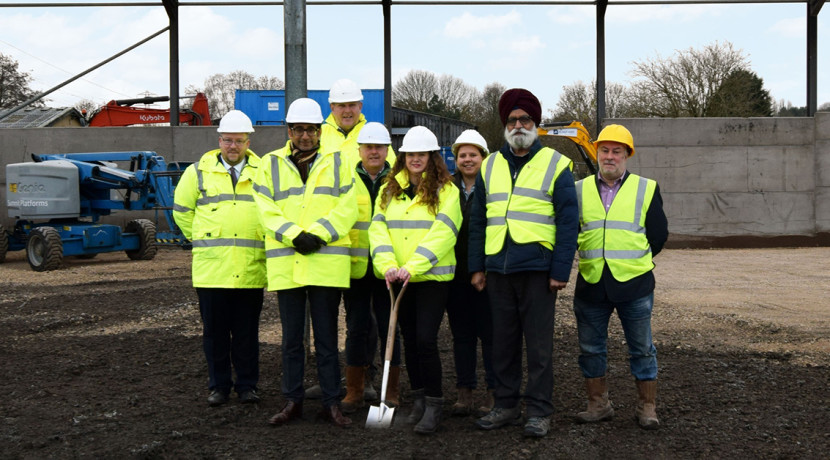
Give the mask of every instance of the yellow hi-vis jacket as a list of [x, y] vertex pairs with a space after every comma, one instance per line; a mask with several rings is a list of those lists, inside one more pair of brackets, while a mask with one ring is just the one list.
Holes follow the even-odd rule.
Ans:
[[485, 255], [494, 255], [501, 251], [508, 233], [515, 242], [520, 244], [539, 243], [551, 250], [555, 244], [556, 227], [552, 200], [555, 181], [566, 168], [574, 168], [571, 160], [552, 149], [545, 147], [540, 150], [522, 167], [513, 185], [508, 162], [501, 154], [497, 153], [489, 156], [484, 160], [481, 171], [486, 191], [486, 212], [487, 220], [485, 250]]
[[[353, 166], [357, 165], [361, 160], [359, 154], [359, 145], [357, 141], [358, 136], [362, 128], [368, 121], [361, 112], [358, 121], [348, 134], [341, 130], [337, 124], [333, 114], [329, 114], [322, 126], [320, 152], [339, 151], [348, 159]], [[396, 159], [395, 153], [390, 144], [388, 149], [388, 153], [386, 161], [392, 166], [394, 166]]]
[[[369, 236], [369, 227], [371, 222], [374, 205], [370, 193], [355, 167], [353, 169], [355, 177], [355, 189], [358, 208], [358, 217], [350, 233], [351, 245], [351, 279], [357, 279], [363, 278], [367, 272], [370, 249]], [[376, 179], [382, 182], [386, 176]]]
[[[405, 194], [392, 198], [385, 209], [381, 209], [380, 204], [388, 184], [384, 185], [380, 190], [375, 205], [375, 213], [369, 228], [370, 247], [376, 276], [380, 278], [391, 268], [405, 268], [411, 275], [410, 282], [430, 281], [448, 281], [453, 279], [456, 265], [454, 249], [462, 219], [458, 188], [450, 181], [439, 191], [439, 204], [436, 216], [430, 212], [427, 205], [422, 203], [418, 194], [413, 201]], [[409, 186], [408, 172], [404, 170], [388, 180], [397, 180], [403, 190]]]
[[576, 183], [576, 189], [579, 206], [580, 230], [578, 238], [579, 271], [587, 283], [595, 284], [601, 279], [603, 268], [606, 263], [615, 279], [624, 282], [648, 272], [654, 268], [651, 250], [645, 231], [646, 216], [656, 189], [656, 181], [630, 174], [617, 193], [607, 213], [599, 193], [596, 176], [591, 176]]
[[[265, 232], [266, 259], [269, 290], [283, 290], [309, 285], [348, 288], [350, 278], [350, 243], [349, 232], [356, 220], [358, 212], [354, 189], [354, 178], [348, 162], [343, 160], [340, 152], [319, 153], [310, 168], [307, 181], [303, 184], [299, 171], [290, 159], [291, 147], [289, 140], [285, 147], [264, 156], [254, 182], [255, 198]], [[292, 241], [303, 231], [316, 235], [327, 243], [316, 252], [305, 256], [295, 251]]]
[[253, 179], [260, 166], [260, 159], [250, 149], [246, 153], [246, 162], [234, 190], [230, 175], [219, 158], [220, 150], [216, 149], [205, 153], [198, 162], [187, 167], [175, 189], [173, 215], [174, 219], [186, 238], [192, 242], [192, 281], [194, 287], [229, 288], [263, 288], [266, 284], [264, 237], [253, 195]]

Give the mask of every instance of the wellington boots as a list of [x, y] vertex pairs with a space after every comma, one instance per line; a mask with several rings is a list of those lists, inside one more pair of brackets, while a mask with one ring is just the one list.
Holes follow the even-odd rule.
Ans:
[[636, 380], [639, 397], [636, 412], [636, 418], [640, 427], [650, 430], [655, 430], [659, 428], [659, 421], [656, 412], [656, 404], [657, 380], [645, 381]]
[[451, 408], [452, 415], [457, 416], [465, 416], [471, 414], [473, 405], [472, 396], [472, 389], [464, 387], [458, 387], [458, 398]]
[[341, 402], [341, 409], [343, 413], [350, 414], [365, 406], [364, 397], [365, 367], [361, 366], [346, 366], [346, 382], [347, 392], [345, 397]]
[[494, 389], [487, 389], [484, 402], [477, 410], [479, 417], [482, 417], [490, 412], [494, 406]]
[[422, 434], [429, 434], [435, 432], [441, 421], [443, 409], [444, 398], [440, 397], [425, 397], [426, 406], [424, 415], [414, 428], [414, 432]]
[[386, 400], [387, 407], [398, 407], [400, 404], [400, 366], [390, 366], [387, 385]]
[[413, 404], [412, 409], [409, 415], [406, 420], [406, 423], [411, 424], [415, 424], [419, 422], [424, 415], [426, 402], [425, 400], [424, 389], [420, 389], [418, 390], [414, 390], [410, 393], [413, 400]]
[[585, 379], [588, 399], [587, 411], [579, 412], [576, 416], [576, 420], [581, 423], [590, 423], [609, 420], [613, 419], [614, 413], [611, 403], [608, 398], [607, 380], [605, 376], [602, 377]]

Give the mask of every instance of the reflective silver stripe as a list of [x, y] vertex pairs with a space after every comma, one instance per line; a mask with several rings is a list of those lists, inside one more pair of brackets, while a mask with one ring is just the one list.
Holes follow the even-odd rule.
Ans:
[[456, 268], [454, 264], [450, 266], [438, 266], [434, 267], [426, 272], [425, 271], [425, 275], [441, 275], [454, 274]]
[[352, 188], [352, 184], [339, 188], [337, 187], [331, 187], [325, 186], [315, 187], [313, 194], [318, 195], [329, 195], [337, 197], [348, 192]]
[[434, 221], [430, 220], [390, 220], [386, 221], [388, 229], [430, 229]]
[[192, 241], [193, 248], [222, 247], [235, 247], [258, 248], [264, 248], [264, 241], [258, 240], [231, 238], [217, 238], [219, 239], [201, 240], [196, 240]]
[[522, 196], [536, 199], [548, 202], [551, 198], [551, 195], [548, 195], [546, 191], [541, 190], [537, 190], [523, 187], [516, 187], [512, 190], [514, 195]]
[[206, 197], [206, 191], [204, 187], [203, 173], [202, 172], [198, 167], [198, 163], [197, 165], [193, 167], [195, 168], [197, 176], [198, 190], [202, 193], [202, 197]]
[[[579, 181], [575, 184], [576, 192], [577, 196], [579, 217], [580, 221], [582, 220], [583, 216], [583, 211], [582, 192], [585, 185], [585, 179]], [[588, 176], [591, 177], [593, 176]]]
[[177, 204], [174, 203], [173, 210], [179, 212], [189, 212], [193, 211], [193, 209]]
[[493, 217], [487, 218], [487, 226], [497, 226], [506, 225], [506, 218], [503, 216], [495, 216], [497, 217]]
[[337, 191], [338, 195], [340, 192], [340, 170], [342, 161], [340, 151], [334, 153], [334, 180], [333, 191]]
[[197, 200], [197, 206], [201, 206], [213, 203], [217, 203], [225, 201], [234, 201], [234, 194], [220, 194], [213, 196], [204, 196]]
[[329, 233], [332, 237], [331, 241], [336, 241], [340, 238], [336, 230], [333, 226], [328, 220], [324, 218], [319, 218], [316, 222], [323, 226]]
[[274, 201], [285, 198], [284, 197], [276, 198], [280, 192], [280, 182], [279, 159], [276, 155], [270, 157], [271, 167], [271, 174], [272, 186], [273, 194], [271, 195]]
[[485, 188], [488, 195], [489, 195], [492, 171], [499, 154], [497, 153], [492, 156], [492, 158], [487, 163], [485, 170], [484, 178]]
[[544, 178], [541, 185], [541, 190], [545, 193], [551, 190], [552, 185], [558, 162], [562, 156], [560, 153], [554, 150], [554, 153], [549, 164]]
[[303, 196], [305, 189], [304, 185], [300, 187], [293, 187], [283, 191], [275, 192], [273, 197], [274, 201], [282, 200], [291, 196], [298, 196], [296, 195]]
[[490, 203], [498, 201], [505, 201], [509, 198], [509, 194], [505, 192], [501, 193], [497, 193], [489, 194], [487, 196], [487, 203]]
[[253, 186], [254, 191], [266, 197], [270, 198], [275, 201], [274, 196], [271, 192], [266, 186], [254, 183]]
[[438, 213], [436, 216], [436, 220], [442, 222], [448, 226], [453, 232], [456, 237], [458, 236], [458, 229], [450, 217], [443, 213]]
[[[324, 246], [312, 254], [337, 255], [350, 256], [350, 248], [346, 247], [334, 247]], [[266, 257], [269, 258], [281, 257], [294, 255], [296, 251], [294, 248], [288, 247], [286, 248], [281, 248], [266, 250]]]
[[605, 221], [603, 220], [596, 220], [598, 221], [586, 222], [588, 223], [583, 223], [580, 230], [581, 233], [587, 232], [593, 230], [599, 229], [604, 227]]
[[508, 219], [524, 221], [542, 224], [551, 225], [555, 225], [555, 220], [553, 216], [549, 216], [531, 213], [527, 212], [515, 211], [508, 211], [506, 217]]
[[290, 256], [295, 254], [295, 249], [290, 247], [280, 248], [266, 250], [266, 258], [274, 258], [279, 257]]
[[369, 249], [367, 248], [350, 248], [350, 255], [354, 257], [369, 257]]
[[640, 177], [638, 183], [638, 189], [636, 197], [634, 213], [633, 219], [633, 223], [639, 227], [640, 220], [642, 215], [642, 210], [644, 202], [647, 186], [647, 179], [643, 177]]
[[353, 229], [360, 230], [368, 230], [370, 225], [370, 222], [358, 221], [356, 221], [353, 227]]
[[372, 219], [372, 221], [385, 222], [385, 220], [386, 222], [385, 215], [378, 213]]
[[349, 256], [351, 248], [347, 247], [335, 246], [322, 246], [316, 253], [328, 255], [342, 255]]
[[591, 259], [604, 257], [606, 259], [639, 259], [651, 253], [651, 249], [649, 248], [645, 250], [611, 250], [595, 249], [584, 251], [579, 251], [579, 257], [582, 259]]
[[438, 263], [438, 258], [433, 252], [428, 249], [418, 245], [414, 252], [418, 254], [427, 258], [431, 265], [434, 266]]
[[636, 223], [627, 222], [623, 221], [605, 221], [605, 228], [608, 230], [625, 230], [630, 231], [636, 233], [645, 234], [645, 228], [640, 226]]
[[293, 222], [288, 222], [284, 224], [281, 227], [275, 231], [275, 238], [277, 241], [284, 242], [284, 233], [290, 228], [294, 225]]
[[377, 254], [382, 252], [393, 253], [394, 253], [394, 249], [393, 246], [389, 245], [382, 245], [375, 247], [375, 248], [372, 252], [372, 257], [376, 257]]
[[237, 194], [235, 198], [235, 201], [253, 202], [254, 200], [253, 196], [252, 195], [242, 194]]

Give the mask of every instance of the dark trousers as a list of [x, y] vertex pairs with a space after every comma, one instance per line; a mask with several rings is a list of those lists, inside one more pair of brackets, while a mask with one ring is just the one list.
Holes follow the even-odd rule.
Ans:
[[[384, 280], [376, 278], [370, 271], [367, 276], [360, 279], [352, 279], [350, 287], [344, 294], [344, 303], [346, 314], [347, 331], [346, 338], [346, 365], [351, 366], [365, 366], [370, 365], [377, 346], [377, 337], [379, 337], [384, 351], [386, 346], [390, 313], [391, 308], [389, 294]], [[396, 333], [391, 365], [400, 366], [400, 340]], [[377, 321], [372, 321], [373, 313]]]
[[553, 389], [553, 339], [556, 293], [549, 290], [549, 275], [545, 272], [522, 272], [506, 275], [495, 273], [487, 273], [487, 291], [490, 297], [493, 317], [493, 364], [496, 381], [495, 396], [495, 407], [514, 408], [519, 402], [522, 379], [522, 339], [524, 338], [527, 351], [527, 366], [528, 380], [524, 397], [528, 417], [547, 417], [553, 413], [552, 395]]
[[[196, 288], [203, 325], [203, 348], [208, 366], [209, 378], [209, 389], [229, 393], [232, 386], [238, 392], [256, 388], [259, 376], [259, 345], [258, 330], [263, 301], [263, 288], [246, 289]], [[235, 386], [232, 377], [232, 366], [237, 378]]]
[[446, 310], [453, 338], [453, 349], [455, 361], [456, 379], [457, 387], [474, 389], [477, 385], [476, 371], [477, 361], [477, 344], [481, 340], [482, 359], [485, 371], [485, 382], [488, 389], [495, 387], [495, 379], [492, 366], [492, 347], [493, 327], [491, 309], [486, 292], [479, 292], [471, 285], [469, 276], [460, 276], [450, 282], [450, 286]]
[[295, 402], [302, 402], [305, 395], [303, 387], [305, 349], [303, 342], [304, 335], [306, 298], [308, 300], [314, 339], [315, 355], [317, 363], [317, 374], [322, 393], [322, 401], [325, 408], [338, 404], [340, 393], [340, 371], [338, 357], [337, 331], [340, 295], [340, 289], [331, 287], [306, 286], [300, 288], [281, 290], [277, 292], [283, 337], [282, 347], [283, 361], [283, 373], [281, 389], [285, 398]]
[[399, 319], [404, 342], [404, 352], [411, 390], [423, 389], [426, 396], [435, 397], [442, 397], [442, 370], [437, 341], [438, 333], [443, 317], [449, 286], [448, 282], [427, 281], [423, 282], [409, 283], [400, 304]]

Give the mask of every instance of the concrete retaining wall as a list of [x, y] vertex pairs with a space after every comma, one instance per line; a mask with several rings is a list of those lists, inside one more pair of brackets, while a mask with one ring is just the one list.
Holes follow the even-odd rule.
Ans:
[[[766, 237], [785, 235], [815, 236], [830, 231], [830, 113], [820, 113], [813, 118], [621, 119], [608, 121], [626, 125], [633, 133], [637, 152], [629, 161], [629, 170], [659, 181], [672, 234], [705, 237], [757, 236]], [[139, 127], [135, 128], [70, 128], [0, 129], [0, 184], [0, 201], [6, 203], [5, 164], [31, 160], [30, 153], [53, 153], [119, 150], [152, 150], [164, 156], [167, 161], [195, 161], [204, 152], [217, 146], [217, 133], [213, 127]], [[285, 127], [261, 126], [252, 137], [251, 149], [262, 154], [285, 145], [286, 135]], [[3, 206], [0, 222], [7, 227], [14, 225]], [[135, 218], [133, 213], [121, 220]]]

